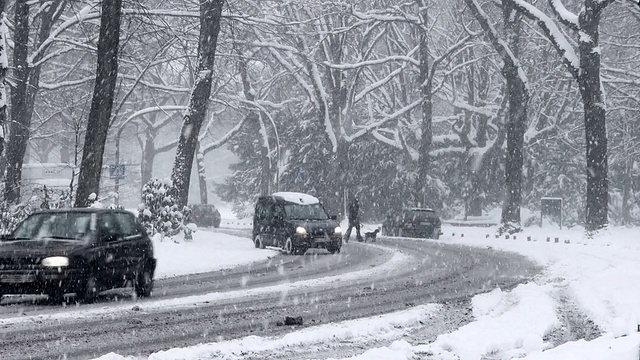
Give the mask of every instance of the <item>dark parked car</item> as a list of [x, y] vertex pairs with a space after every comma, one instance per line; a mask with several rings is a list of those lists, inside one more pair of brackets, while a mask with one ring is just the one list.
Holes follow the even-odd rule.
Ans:
[[93, 301], [100, 291], [116, 288], [123, 288], [129, 284], [133, 285], [137, 296], [150, 296], [153, 288], [153, 279], [156, 263], [153, 253], [152, 243], [146, 232], [133, 214], [125, 210], [109, 209], [82, 209], [46, 210], [32, 214], [20, 223], [11, 234], [3, 236], [0, 245], [0, 297], [5, 294], [47, 294], [52, 301], [63, 302], [67, 293], [75, 293], [78, 300], [88, 302]]
[[382, 235], [393, 236], [413, 237], [438, 239], [441, 232], [441, 221], [438, 215], [434, 210], [425, 208], [412, 208], [402, 210], [400, 214], [388, 213], [382, 225]]
[[317, 198], [307, 194], [290, 192], [279, 192], [269, 196], [261, 196], [256, 203], [253, 224], [253, 238], [256, 248], [264, 248], [268, 246], [274, 246], [282, 248], [288, 254], [303, 254], [310, 248], [324, 248], [333, 253], [339, 253], [342, 246], [342, 231], [335, 216], [329, 216], [320, 202]]
[[193, 204], [189, 206], [191, 210], [191, 219], [197, 226], [202, 227], [210, 227], [219, 228], [221, 221], [221, 216], [220, 212], [216, 209], [214, 205], [210, 204]]

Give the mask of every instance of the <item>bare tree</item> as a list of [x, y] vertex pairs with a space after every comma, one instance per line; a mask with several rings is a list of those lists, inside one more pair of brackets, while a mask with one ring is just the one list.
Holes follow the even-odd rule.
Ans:
[[79, 175], [77, 193], [75, 203], [75, 207], [86, 207], [90, 202], [89, 197], [93, 192], [98, 196], [104, 151], [111, 120], [111, 116], [118, 71], [118, 57], [120, 26], [122, 7], [122, 0], [114, 0], [110, 1], [102, 0], [100, 35], [98, 43], [96, 81], [87, 126]]
[[11, 121], [6, 157], [5, 200], [9, 202], [18, 202], [20, 198], [20, 184], [23, 162], [30, 134], [30, 126], [36, 95], [39, 89], [39, 83], [41, 67], [40, 61], [44, 55], [44, 51], [49, 45], [47, 41], [55, 20], [61, 16], [66, 4], [66, 0], [55, 0], [45, 6], [38, 7], [36, 17], [40, 20], [40, 24], [35, 42], [39, 48], [29, 57], [30, 31], [30, 12], [31, 2], [21, 0], [16, 1], [14, 19], [14, 53], [13, 57], [14, 67], [14, 85], [11, 91]]
[[578, 36], [578, 54], [552, 19], [532, 5], [522, 0], [507, 0], [508, 3], [529, 18], [535, 21], [563, 59], [564, 65], [577, 81], [583, 104], [586, 144], [586, 169], [587, 181], [586, 226], [589, 231], [597, 230], [607, 225], [608, 221], [608, 169], [606, 121], [606, 110], [601, 80], [601, 48], [599, 42], [599, 28], [602, 12], [616, 0], [584, 0], [582, 8], [577, 15], [572, 13], [564, 6], [560, 0], [549, 0], [549, 5], [560, 23], [564, 24]]
[[211, 91], [213, 69], [223, 6], [224, 0], [202, 0], [200, 4], [200, 31], [197, 60], [196, 76], [187, 111], [185, 113], [171, 176], [174, 185], [177, 189], [178, 204], [183, 206], [187, 204], [191, 172], [194, 156], [197, 149], [198, 136], [206, 114]]
[[508, 231], [518, 229], [520, 225], [520, 209], [522, 197], [522, 178], [524, 134], [527, 122], [527, 109], [529, 97], [526, 76], [518, 58], [519, 54], [520, 25], [521, 19], [512, 4], [503, 0], [502, 4], [503, 19], [506, 36], [506, 41], [500, 37], [487, 15], [476, 0], [465, 0], [474, 15], [503, 61], [503, 67], [502, 71], [506, 81], [508, 102], [507, 133], [507, 149], [505, 167], [505, 178], [506, 191], [501, 220], [503, 228]]

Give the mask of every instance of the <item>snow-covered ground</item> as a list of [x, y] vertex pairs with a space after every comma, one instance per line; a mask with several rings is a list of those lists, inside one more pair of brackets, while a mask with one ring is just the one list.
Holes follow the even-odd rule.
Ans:
[[[370, 318], [304, 328], [282, 337], [272, 338], [250, 336], [242, 339], [204, 344], [187, 348], [178, 348], [152, 354], [148, 359], [242, 359], [247, 352], [258, 354], [294, 346], [319, 346], [343, 341], [368, 343], [390, 343], [391, 345], [378, 348], [369, 348], [353, 359], [402, 359], [423, 358], [447, 360], [512, 359], [596, 359], [637, 360], [640, 355], [640, 285], [640, 229], [615, 228], [600, 234], [594, 239], [585, 238], [581, 229], [565, 230], [530, 228], [515, 237], [495, 237], [492, 228], [463, 228], [445, 227], [441, 242], [487, 247], [520, 253], [545, 266], [543, 274], [530, 283], [519, 286], [510, 291], [498, 289], [475, 297], [472, 302], [475, 321], [463, 326], [451, 333], [443, 334], [427, 345], [410, 343], [402, 339], [403, 334], [438, 309], [438, 305], [426, 304], [396, 313]], [[213, 264], [204, 257], [198, 257], [204, 264], [190, 258], [191, 269], [184, 268], [184, 262], [180, 262], [181, 268], [172, 269], [172, 262], [163, 262], [164, 255], [177, 253], [174, 248], [185, 246], [197, 255], [199, 245], [220, 252], [216, 259], [252, 258], [247, 255], [255, 252], [257, 257], [272, 256], [271, 252], [252, 248], [250, 241], [219, 234], [212, 234], [202, 231], [191, 243], [183, 244], [157, 243], [160, 276], [202, 270], [209, 264], [219, 269], [220, 264]], [[595, 339], [571, 341], [553, 348], [549, 339], [566, 324], [567, 313], [573, 314], [572, 326], [590, 326]], [[101, 360], [131, 359], [113, 353], [102, 356]], [[239, 251], [244, 251], [242, 256], [234, 255]]]

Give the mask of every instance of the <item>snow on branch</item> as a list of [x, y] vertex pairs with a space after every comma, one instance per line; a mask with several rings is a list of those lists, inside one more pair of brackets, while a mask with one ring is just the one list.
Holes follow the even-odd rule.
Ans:
[[497, 106], [493, 105], [489, 105], [482, 107], [477, 107], [467, 103], [465, 103], [457, 100], [452, 102], [452, 105], [457, 108], [482, 115], [484, 116], [491, 117], [495, 116], [497, 108]]
[[560, 22], [574, 30], [578, 31], [579, 27], [579, 21], [578, 16], [567, 9], [562, 2], [562, 0], [549, 0], [549, 5], [550, 3], [551, 8]]
[[384, 64], [390, 62], [395, 62], [399, 61], [411, 63], [417, 66], [419, 65], [419, 61], [409, 56], [389, 56], [383, 58], [365, 61], [360, 62], [352, 64], [333, 64], [328, 62], [324, 62], [324, 65], [334, 69], [347, 70], [356, 69], [373, 65], [377, 65]]
[[511, 49], [499, 36], [497, 31], [489, 19], [488, 15], [486, 13], [480, 6], [476, 0], [466, 0], [466, 2], [483, 29], [484, 29], [492, 44], [501, 57], [504, 63], [512, 68], [516, 68], [520, 81], [524, 84], [528, 83], [526, 76], [518, 59], [516, 58]]
[[391, 114], [386, 115], [385, 117], [373, 123], [366, 125], [360, 126], [358, 131], [351, 135], [345, 135], [345, 141], [351, 142], [358, 138], [375, 129], [385, 124], [390, 121], [394, 120], [404, 115], [409, 112], [418, 107], [422, 104], [422, 99], [418, 99], [418, 100], [402, 108]]
[[557, 26], [553, 20], [534, 6], [523, 0], [506, 0], [511, 2], [519, 11], [532, 20], [536, 21], [543, 31], [548, 39], [563, 59], [563, 61], [571, 73], [577, 76], [579, 72], [580, 66], [579, 58], [573, 47], [569, 43], [567, 39]]
[[376, 129], [372, 131], [372, 136], [377, 140], [383, 143], [391, 146], [398, 149], [402, 150], [404, 148], [403, 147], [400, 141], [397, 130], [391, 132], [393, 136], [393, 140], [381, 133], [385, 130], [381, 129]]
[[55, 41], [56, 37], [71, 27], [79, 23], [86, 21], [100, 18], [100, 13], [95, 10], [94, 6], [90, 4], [81, 9], [75, 16], [69, 18], [52, 31], [49, 37], [43, 41], [37, 49], [29, 57], [27, 61], [31, 67], [35, 59], [39, 59], [47, 48]]
[[139, 110], [130, 115], [129, 117], [116, 126], [120, 128], [139, 117], [148, 114], [156, 112], [161, 112], [165, 113], [171, 111], [183, 111], [187, 109], [187, 106], [179, 105], [181, 106], [175, 105], [168, 105], [166, 106], [155, 106]]

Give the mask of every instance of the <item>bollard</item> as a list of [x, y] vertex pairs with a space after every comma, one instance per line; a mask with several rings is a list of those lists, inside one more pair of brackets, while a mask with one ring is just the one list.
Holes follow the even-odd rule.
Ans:
[[513, 240], [516, 240], [516, 235], [514, 235], [513, 238]]
[[566, 244], [570, 244], [570, 240], [569, 239], [565, 239], [567, 240], [564, 240], [565, 245]]
[[464, 235], [463, 233], [461, 234], [460, 235], [461, 238], [465, 236]]
[[499, 235], [497, 234], [495, 234], [495, 238], [499, 238]]
[[555, 239], [555, 243], [559, 243], [559, 239], [557, 236]]
[[510, 237], [509, 233], [508, 235], [507, 233], [505, 236], [505, 239], [509, 239]]
[[527, 241], [531, 241], [531, 236], [528, 236], [527, 239]]
[[550, 237], [547, 237], [546, 240], [546, 242], [550, 242]]
[[489, 238], [491, 236], [488, 234], [486, 234], [486, 238]]

